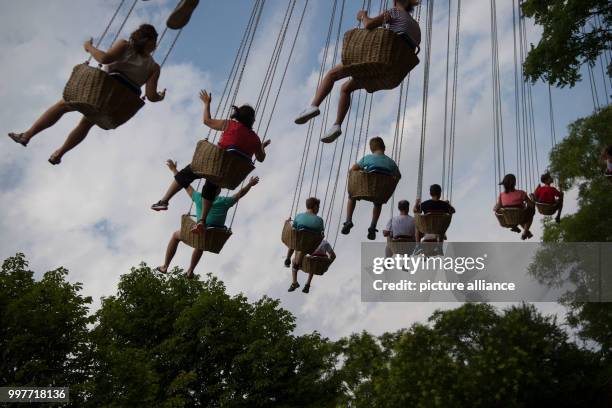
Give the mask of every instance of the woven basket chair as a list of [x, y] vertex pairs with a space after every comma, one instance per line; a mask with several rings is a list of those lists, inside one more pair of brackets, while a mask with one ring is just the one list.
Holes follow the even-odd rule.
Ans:
[[281, 239], [284, 244], [289, 248], [302, 252], [305, 254], [309, 254], [316, 250], [323, 238], [322, 234], [305, 230], [296, 230], [293, 226], [291, 220], [285, 222], [283, 227]]
[[92, 67], [86, 64], [80, 64], [75, 66], [63, 92], [63, 98], [70, 107], [81, 113], [88, 119], [101, 128], [107, 130], [117, 128], [135, 115], [144, 105], [144, 101], [136, 94], [126, 86], [114, 79], [106, 72], [98, 68]]
[[444, 236], [452, 220], [452, 214], [415, 214], [415, 223], [417, 228], [421, 233], [426, 234], [433, 234], [441, 236]]
[[371, 93], [379, 90], [392, 89], [398, 86], [412, 69], [419, 64], [419, 60], [415, 52], [408, 45], [405, 40], [390, 30], [381, 28], [371, 30], [363, 29], [354, 29], [346, 32], [343, 39], [342, 58], [342, 63], [356, 82], [365, 88], [367, 92]]
[[303, 259], [301, 268], [304, 272], [308, 273], [312, 273], [315, 275], [322, 275], [327, 272], [329, 268], [333, 261], [329, 257], [325, 256], [317, 256], [305, 255]]
[[404, 254], [412, 254], [415, 248], [416, 244], [415, 239], [410, 240], [402, 239], [387, 239], [387, 245], [390, 250], [392, 254], [396, 255], [397, 254], [403, 255]]
[[504, 214], [500, 212], [495, 212], [495, 215], [499, 223], [502, 228], [510, 228], [514, 227], [512, 225], [508, 225], [505, 220]]
[[505, 207], [507, 208], [502, 208], [498, 211], [503, 215], [504, 223], [510, 228], [524, 223], [527, 215], [527, 210], [524, 208], [511, 208]]
[[550, 216], [554, 215], [557, 211], [559, 207], [555, 204], [537, 203], [536, 201], [536, 207], [539, 213], [546, 216]]
[[348, 188], [348, 193], [351, 198], [368, 201], [378, 204], [385, 204], [391, 198], [399, 181], [398, 177], [372, 172], [367, 173], [361, 170], [349, 171]]
[[233, 153], [222, 148], [205, 140], [199, 141], [195, 150], [191, 164], [192, 172], [221, 187], [232, 190], [238, 187], [244, 180], [255, 168], [251, 160], [236, 153]]
[[194, 219], [189, 215], [183, 215], [181, 221], [180, 239], [186, 244], [193, 248], [217, 254], [221, 251], [226, 242], [232, 234], [232, 230], [225, 228], [207, 228], [205, 234], [195, 234], [191, 232], [191, 228], [195, 225]]

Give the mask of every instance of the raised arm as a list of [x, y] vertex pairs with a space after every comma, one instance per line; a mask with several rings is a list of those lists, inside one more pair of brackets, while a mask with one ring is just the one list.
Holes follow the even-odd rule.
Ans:
[[84, 47], [85, 51], [89, 53], [98, 63], [106, 65], [112, 63], [116, 61], [122, 56], [129, 46], [129, 42], [125, 40], [120, 40], [115, 42], [110, 49], [105, 52], [97, 48], [93, 44], [93, 39], [90, 39], [84, 43]]
[[415, 200], [415, 204], [413, 209], [413, 213], [416, 214], [420, 214], [421, 212], [421, 199], [416, 198], [418, 199]]
[[497, 213], [502, 207], [501, 198], [501, 194], [498, 198], [496, 203], [493, 209], [493, 211]]
[[378, 16], [370, 18], [365, 10], [360, 10], [357, 15], [357, 20], [363, 23], [365, 29], [373, 29], [379, 27], [383, 25], [385, 20], [385, 13], [381, 14]]
[[[167, 166], [175, 177], [178, 172], [177, 167], [177, 162], [172, 160], [173, 159], [169, 159], [165, 162]], [[189, 185], [185, 190], [187, 194], [188, 194], [191, 199], [192, 196], [194, 191], [191, 185]]]
[[270, 141], [272, 140], [268, 139], [261, 144], [261, 146], [260, 150], [255, 153], [256, 160], [260, 162], [262, 162], [265, 160], [266, 156], [265, 148], [272, 142]]
[[200, 98], [203, 103], [203, 124], [214, 130], [223, 131], [227, 128], [227, 120], [214, 119], [211, 117], [210, 108], [210, 104], [212, 100], [212, 94], [210, 94], [205, 90], [200, 90]]
[[241, 189], [233, 196], [236, 201], [240, 200], [243, 197], [249, 192], [252, 187], [259, 183], [259, 177], [251, 177], [249, 181], [246, 186]]
[[156, 64], [146, 84], [145, 90], [145, 94], [148, 100], [152, 102], [159, 102], [165, 98], [166, 90], [165, 88], [162, 92], [157, 92], [159, 78], [160, 76], [161, 70], [160, 65]]

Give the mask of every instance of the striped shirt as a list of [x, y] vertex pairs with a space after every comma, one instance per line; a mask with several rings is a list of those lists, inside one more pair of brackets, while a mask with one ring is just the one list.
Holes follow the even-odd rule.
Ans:
[[421, 30], [416, 20], [407, 12], [401, 9], [394, 7], [385, 12], [385, 22], [390, 30], [397, 34], [403, 34], [409, 36], [417, 46], [421, 43]]

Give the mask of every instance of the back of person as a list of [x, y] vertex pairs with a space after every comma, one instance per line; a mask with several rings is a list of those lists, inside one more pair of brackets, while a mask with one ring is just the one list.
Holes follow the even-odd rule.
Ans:
[[527, 194], [521, 190], [517, 190], [510, 192], [502, 192], [500, 195], [500, 200], [503, 207], [522, 207], [526, 199]]
[[448, 202], [440, 200], [434, 200], [430, 199], [423, 202], [420, 206], [421, 212], [425, 214], [432, 213], [445, 213], [450, 214], [454, 212], [453, 208]]
[[544, 203], [549, 204], [553, 204], [556, 202], [556, 198], [560, 196], [560, 192], [555, 188], [551, 186], [544, 185], [540, 185], [535, 189], [534, 195], [539, 203]]
[[143, 86], [148, 80], [155, 65], [154, 59], [150, 55], [145, 56], [138, 54], [130, 44], [122, 56], [116, 61], [106, 66], [107, 72], [112, 73], [119, 73], [126, 77], [130, 82], [139, 87]]
[[[206, 218], [206, 226], [212, 226], [221, 227], [225, 225], [228, 210], [237, 202], [233, 196], [217, 196], [213, 202], [212, 206]], [[201, 193], [197, 191], [193, 191], [192, 198], [196, 208], [196, 216], [198, 223], [201, 219], [203, 210]]]
[[254, 131], [238, 121], [234, 120], [229, 120], [226, 128], [219, 140], [218, 145], [224, 149], [235, 148], [246, 155], [251, 157], [257, 153], [261, 148], [261, 140]]
[[314, 232], [322, 232], [324, 229], [324, 223], [322, 218], [316, 215], [311, 213], [306, 212], [297, 215], [293, 222], [293, 227], [297, 229], [305, 229]]
[[389, 221], [385, 230], [391, 232], [393, 238], [402, 237], [415, 237], [415, 225], [413, 217], [409, 215], [399, 215], [394, 217]]
[[380, 171], [391, 174], [395, 174], [398, 172], [398, 168], [396, 164], [392, 159], [387, 156], [383, 154], [368, 154], [361, 159], [357, 164], [363, 169], [367, 172], [374, 171]]
[[328, 257], [328, 253], [329, 255], [333, 250], [331, 246], [327, 240], [323, 239], [319, 245], [312, 254], [312, 256], [321, 257]]
[[421, 31], [418, 23], [409, 13], [397, 7], [394, 7], [388, 10], [386, 25], [387, 24], [389, 29], [397, 34], [402, 34], [406, 35], [418, 46], [421, 42]]

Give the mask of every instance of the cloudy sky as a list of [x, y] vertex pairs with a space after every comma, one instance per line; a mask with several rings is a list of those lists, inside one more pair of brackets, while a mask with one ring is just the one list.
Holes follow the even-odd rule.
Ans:
[[[114, 293], [119, 276], [142, 261], [153, 266], [161, 263], [169, 235], [180, 226], [180, 215], [190, 207], [186, 194], [177, 195], [166, 213], [154, 213], [148, 207], [160, 198], [172, 177], [163, 162], [170, 157], [185, 165], [190, 161], [195, 143], [206, 135], [197, 94], [200, 88], [210, 89], [214, 98], [220, 95], [253, 4], [248, 0], [202, 1], [162, 71], [161, 86], [168, 89], [165, 102], [147, 105], [133, 120], [113, 132], [94, 129], [82, 145], [66, 155], [61, 165], [53, 167], [45, 161], [79, 119], [79, 113], [67, 114], [57, 125], [36, 137], [25, 150], [5, 137], [0, 140], [0, 201], [5, 214], [0, 220], [0, 257], [4, 258], [23, 251], [38, 274], [63, 265], [70, 270], [69, 280], [84, 283], [84, 291], [96, 299]], [[279, 239], [283, 221], [289, 214], [307, 127], [293, 125], [294, 116], [310, 102], [316, 84], [332, 2], [327, 0], [310, 0], [272, 124], [266, 136], [272, 139], [267, 160], [254, 171], [262, 180], [241, 203], [233, 228], [234, 234], [220, 255], [205, 254], [197, 272], [217, 274], [226, 284], [230, 293], [244, 292], [252, 301], [264, 295], [282, 299], [282, 305], [298, 317], [298, 332], [317, 330], [333, 338], [366, 329], [378, 334], [424, 320], [435, 308], [457, 306], [431, 303], [391, 304], [368, 304], [360, 302], [359, 252], [369, 221], [371, 206], [361, 202], [355, 214], [355, 227], [349, 237], [340, 236], [335, 249], [339, 257], [328, 275], [314, 280], [310, 295], [286, 292], [291, 273], [281, 265], [285, 248]], [[2, 3], [0, 17], [0, 70], [4, 79], [0, 94], [3, 106], [0, 112], [1, 132], [24, 131], [45, 108], [57, 100], [73, 66], [85, 59], [81, 42], [100, 34], [120, 0], [27, 0]], [[454, 198], [457, 214], [447, 235], [454, 241], [516, 241], [516, 235], [500, 229], [491, 213], [494, 197], [490, 25], [489, 0], [463, 0], [456, 135]], [[440, 181], [445, 86], [447, 1], [437, 1], [435, 6], [424, 176], [424, 186]], [[255, 103], [287, 3], [283, 0], [267, 0], [237, 103]], [[414, 70], [409, 93], [401, 160], [403, 177], [395, 197], [415, 200], [421, 119], [423, 63]], [[514, 87], [511, 1], [497, 2], [504, 125], [510, 147], [514, 139]], [[565, 136], [567, 124], [593, 110], [591, 93], [586, 82], [573, 89], [553, 90], [557, 138]], [[381, 135], [391, 146], [398, 100], [397, 90], [375, 94], [370, 124], [370, 135]], [[534, 87], [534, 104], [540, 166], [544, 171], [550, 140], [547, 87], [539, 84]], [[153, 22], [160, 31], [175, 0], [139, 1], [126, 29], [126, 34], [142, 22]], [[308, 176], [301, 202], [310, 188], [322, 196], [332, 160], [332, 146], [324, 149], [320, 183], [312, 187]], [[346, 0], [343, 29], [353, 28], [361, 0]], [[305, 0], [298, 1], [281, 58], [284, 62]], [[341, 180], [329, 234], [335, 235], [343, 193]], [[191, 250], [181, 245], [174, 265], [186, 266]], [[536, 42], [538, 30], [528, 26], [529, 41]], [[575, 194], [569, 193], [567, 209], [575, 208]], [[384, 209], [380, 226], [389, 216], [389, 206]], [[559, 310], [554, 304], [543, 305], [545, 311]], [[540, 228], [538, 218], [533, 228], [537, 240]], [[507, 168], [515, 166], [510, 152]], [[346, 152], [342, 171], [349, 166]]]

